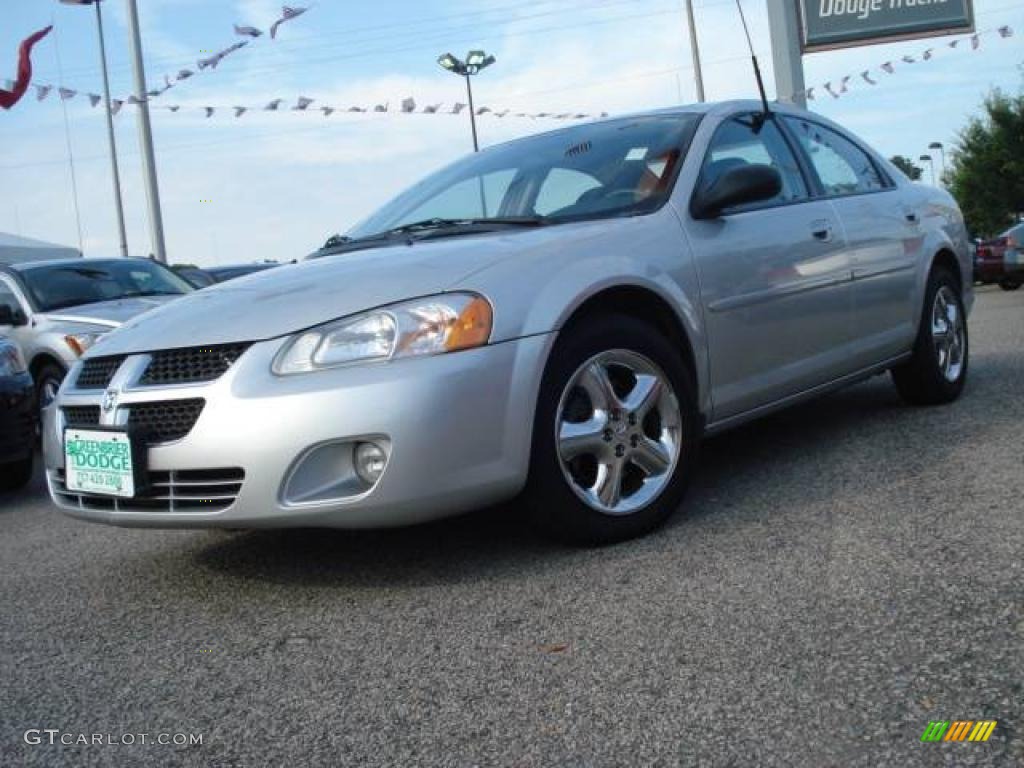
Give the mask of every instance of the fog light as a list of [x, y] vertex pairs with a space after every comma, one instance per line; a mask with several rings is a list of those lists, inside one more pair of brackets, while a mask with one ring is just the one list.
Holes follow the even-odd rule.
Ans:
[[354, 458], [355, 469], [359, 477], [368, 484], [373, 485], [379, 480], [385, 468], [387, 460], [387, 453], [375, 443], [363, 442], [356, 446]]

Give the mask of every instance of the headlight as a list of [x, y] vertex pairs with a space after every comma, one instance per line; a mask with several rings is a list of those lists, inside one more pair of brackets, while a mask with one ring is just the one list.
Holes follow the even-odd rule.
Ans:
[[24, 373], [27, 369], [25, 361], [18, 347], [12, 344], [2, 344], [0, 347], [0, 377], [4, 377], [18, 375]]
[[274, 359], [273, 373], [284, 375], [321, 370], [358, 362], [382, 361], [398, 358], [439, 354], [482, 346], [488, 342], [492, 326], [492, 308], [487, 300], [477, 294], [453, 293], [398, 304], [334, 321], [294, 336]]
[[87, 350], [94, 345], [97, 340], [104, 334], [100, 333], [90, 333], [69, 334], [64, 336], [65, 341], [72, 350], [77, 356], [81, 356]]

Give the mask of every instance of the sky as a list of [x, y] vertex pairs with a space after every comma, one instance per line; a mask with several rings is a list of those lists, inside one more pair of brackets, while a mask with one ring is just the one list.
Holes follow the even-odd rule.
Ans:
[[[152, 109], [158, 175], [169, 261], [207, 266], [304, 257], [333, 233], [345, 231], [414, 181], [472, 150], [468, 116], [444, 114], [321, 114], [316, 107], [388, 104], [393, 111], [410, 95], [420, 105], [442, 103], [442, 112], [465, 99], [464, 83], [436, 65], [438, 54], [482, 48], [498, 60], [473, 82], [477, 106], [528, 112], [618, 113], [694, 102], [696, 95], [683, 0], [379, 0], [294, 0], [310, 11], [280, 27], [277, 41], [264, 35], [211, 70], [184, 81], [154, 101], [154, 106], [180, 105], [181, 110]], [[0, 112], [0, 231], [83, 248], [87, 256], [115, 256], [119, 250], [103, 107], [91, 108], [84, 94], [102, 89], [94, 10], [46, 0], [4, 0], [0, 8], [0, 80], [13, 77], [19, 40], [52, 22], [56, 32], [36, 47], [34, 80], [83, 92], [65, 103], [52, 94], [41, 103], [30, 93], [9, 112]], [[949, 146], [993, 86], [1015, 92], [1024, 85], [1024, 0], [974, 0], [980, 48], [944, 46], [951, 38], [907, 41], [805, 55], [806, 85], [819, 85], [811, 108], [846, 126], [884, 153], [919, 157], [934, 140]], [[238, 40], [233, 23], [266, 29], [281, 13], [276, 0], [139, 0], [148, 87]], [[745, 44], [732, 0], [694, 0], [707, 99], [717, 100], [757, 95]], [[135, 108], [127, 105], [115, 119], [130, 254], [151, 253]], [[124, 0], [105, 0], [103, 7], [113, 96], [125, 98], [132, 90]], [[483, 146], [561, 126], [561, 121], [484, 115], [477, 121]], [[775, 96], [765, 2], [743, 0], [770, 98]], [[874, 88], [859, 80], [859, 71], [934, 47], [932, 60], [898, 65], [894, 75], [879, 74]], [[230, 106], [263, 106], [275, 98], [285, 99], [280, 112], [255, 111], [235, 119]], [[819, 86], [853, 74], [847, 94], [833, 100]], [[287, 109], [301, 96], [317, 99], [306, 113]], [[993, 31], [1009, 24], [1017, 34], [1004, 40]], [[203, 106], [218, 108], [206, 119]]]

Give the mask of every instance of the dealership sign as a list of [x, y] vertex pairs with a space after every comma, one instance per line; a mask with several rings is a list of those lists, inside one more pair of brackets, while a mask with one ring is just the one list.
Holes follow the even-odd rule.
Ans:
[[907, 39], [973, 31], [974, 27], [972, 0], [798, 0], [802, 22], [802, 47], [805, 52]]

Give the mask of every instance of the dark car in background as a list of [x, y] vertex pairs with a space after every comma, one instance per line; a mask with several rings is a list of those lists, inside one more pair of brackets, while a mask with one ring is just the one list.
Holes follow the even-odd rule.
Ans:
[[975, 264], [975, 280], [983, 284], [997, 283], [1005, 290], [1017, 290], [1024, 282], [1024, 221], [1008, 229], [998, 237], [978, 243]]
[[249, 264], [220, 266], [208, 268], [201, 268], [190, 265], [177, 265], [172, 268], [176, 273], [198, 289], [204, 288], [250, 274], [279, 266], [278, 262], [262, 262]]
[[37, 415], [35, 389], [24, 358], [17, 346], [8, 339], [0, 337], [0, 491], [13, 490], [24, 486], [31, 478], [36, 435]]

